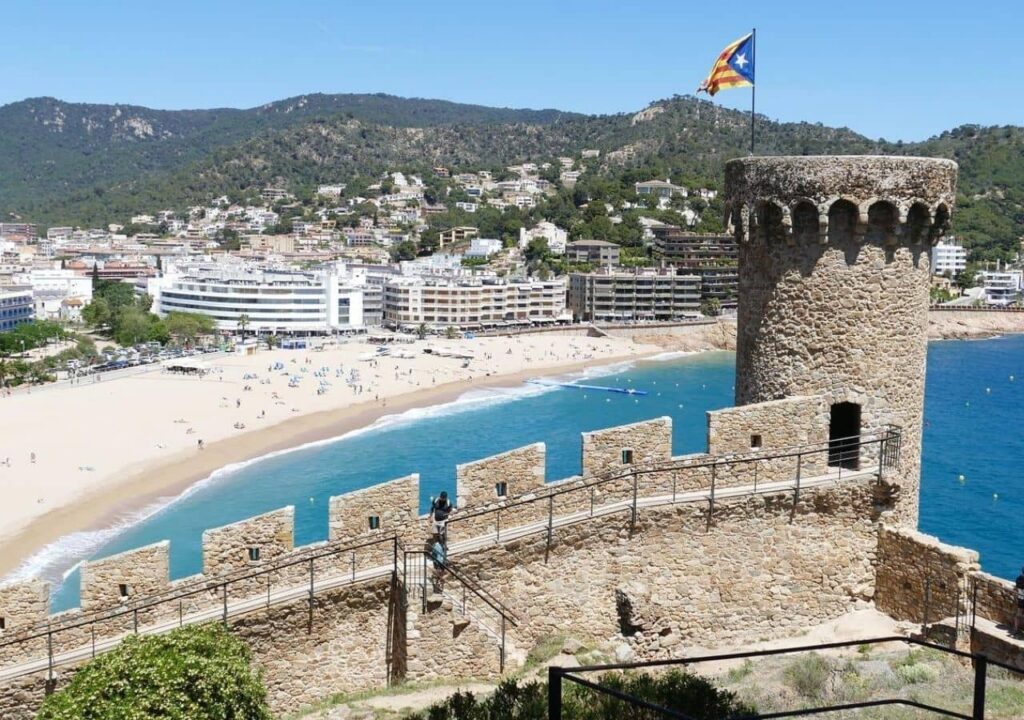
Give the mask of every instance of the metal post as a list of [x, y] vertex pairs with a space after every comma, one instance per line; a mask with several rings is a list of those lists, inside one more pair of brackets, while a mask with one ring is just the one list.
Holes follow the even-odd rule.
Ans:
[[562, 668], [555, 666], [548, 667], [548, 720], [562, 720]]
[[672, 503], [675, 504], [677, 496], [677, 476], [676, 472], [672, 472]]
[[595, 502], [595, 491], [592, 486], [590, 489], [590, 516], [592, 517], [594, 516]]
[[501, 512], [499, 508], [496, 513], [496, 544], [500, 543], [501, 518]]
[[53, 654], [52, 635], [52, 631], [48, 631], [47, 637], [48, 649], [48, 679], [51, 683], [53, 680], [53, 667], [54, 663]]
[[466, 613], [466, 587], [464, 583], [462, 585], [462, 614], [465, 615]]
[[972, 720], [984, 720], [987, 671], [987, 658], [982, 655], [974, 655], [974, 664], [975, 673]]
[[633, 535], [635, 531], [637, 512], [637, 500], [638, 480], [638, 476], [634, 471], [633, 476], [632, 501], [630, 529], [630, 535]]
[[91, 654], [94, 659], [96, 655], [96, 648], [95, 627], [95, 623], [90, 623], [91, 635]]
[[546, 544], [545, 553], [545, 563], [547, 563], [552, 540], [553, 522], [553, 502], [554, 496], [549, 494], [549, 507]]
[[228, 622], [228, 616], [227, 587], [227, 583], [224, 583], [222, 587], [223, 587], [223, 623], [227, 628]]
[[355, 552], [352, 550], [350, 559], [351, 571], [351, 580], [353, 583], [355, 582], [356, 568]]
[[756, 460], [754, 463], [754, 480], [753, 491], [756, 495], [757, 490], [758, 472], [759, 463]]
[[267, 607], [270, 608], [271, 598], [271, 580], [269, 572], [267, 575]]
[[138, 635], [138, 610], [136, 607], [133, 611], [133, 630], [134, 634]]
[[427, 556], [424, 552], [422, 556], [422, 570], [421, 591], [422, 611], [425, 615], [426, 610], [427, 570]]
[[799, 500], [799, 496], [802, 473], [802, 452], [798, 456], [796, 476], [796, 482], [794, 498], [794, 513]]
[[708, 525], [710, 526], [711, 523], [715, 505], [716, 485], [717, 481], [717, 465], [713, 463], [711, 466], [712, 475], [711, 476], [711, 482], [709, 502], [709, 510]]
[[314, 598], [314, 562], [313, 558], [310, 558], [309, 563], [309, 583], [308, 606], [308, 631], [312, 632], [313, 620]]
[[924, 613], [923, 618], [923, 628], [927, 629], [929, 617], [931, 595], [930, 597], [930, 576], [927, 576], [925, 584]]
[[499, 670], [502, 675], [504, 671], [506, 651], [506, 619], [504, 613], [501, 616], [501, 642], [500, 657]]

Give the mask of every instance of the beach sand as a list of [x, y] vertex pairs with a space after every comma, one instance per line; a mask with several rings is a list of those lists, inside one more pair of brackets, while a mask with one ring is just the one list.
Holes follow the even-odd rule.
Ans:
[[[401, 347], [416, 354], [410, 359], [387, 357], [365, 360], [377, 347], [356, 340], [328, 346], [325, 350], [277, 350], [202, 359], [211, 369], [204, 378], [167, 374], [156, 365], [145, 372], [71, 386], [39, 388], [0, 399], [0, 480], [5, 490], [0, 510], [0, 575], [7, 575], [37, 550], [71, 532], [110, 526], [115, 520], [162, 497], [174, 496], [223, 466], [314, 441], [334, 437], [369, 424], [381, 416], [453, 400], [468, 390], [497, 385], [516, 385], [533, 375], [565, 372], [663, 352], [661, 348], [626, 339], [530, 335], [517, 337], [419, 341]], [[465, 368], [463, 360], [423, 353], [428, 346], [471, 352], [475, 358]]]

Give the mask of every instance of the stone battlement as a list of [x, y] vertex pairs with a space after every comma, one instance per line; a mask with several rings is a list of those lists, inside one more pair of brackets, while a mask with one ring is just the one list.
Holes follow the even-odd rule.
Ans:
[[957, 166], [953, 161], [925, 158], [877, 156], [840, 156], [800, 157], [757, 157], [733, 160], [726, 164], [726, 216], [740, 242], [839, 245], [869, 243], [886, 247], [935, 244], [949, 230], [950, 214], [955, 198]]

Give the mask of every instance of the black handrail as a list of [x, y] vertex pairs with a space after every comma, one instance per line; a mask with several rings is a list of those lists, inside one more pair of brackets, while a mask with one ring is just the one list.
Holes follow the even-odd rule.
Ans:
[[1024, 670], [990, 658], [986, 655], [959, 650], [916, 638], [900, 636], [888, 636], [875, 638], [700, 656], [639, 662], [594, 665], [565, 668], [555, 666], [549, 667], [549, 720], [561, 720], [561, 692], [563, 679], [577, 683], [592, 690], [615, 697], [634, 706], [650, 709], [679, 720], [693, 720], [689, 716], [679, 710], [657, 706], [643, 699], [581, 678], [579, 674], [594, 672], [626, 671], [742, 659], [897, 642], [933, 649], [946, 654], [971, 660], [974, 665], [975, 677], [972, 715], [968, 715], [911, 700], [894, 698], [752, 715], [737, 720], [764, 720], [812, 715], [845, 710], [890, 705], [904, 705], [964, 720], [984, 720], [985, 694], [985, 682], [988, 666], [994, 665], [1024, 678]]
[[[519, 619], [515, 614], [488, 591], [458, 571], [450, 560], [446, 559], [443, 565], [444, 570], [451, 573], [453, 577], [475, 594], [496, 612], [515, 627], [519, 625]], [[406, 551], [404, 556], [419, 555], [424, 557], [432, 562], [433, 560], [429, 552], [422, 551]]]

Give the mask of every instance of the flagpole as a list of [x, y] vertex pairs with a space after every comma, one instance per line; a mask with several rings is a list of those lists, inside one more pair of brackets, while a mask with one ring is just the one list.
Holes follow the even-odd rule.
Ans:
[[750, 154], [753, 155], [755, 148], [755, 108], [756, 86], [756, 28], [753, 27], [751, 35], [751, 63], [754, 67], [755, 76], [751, 85], [751, 131]]

